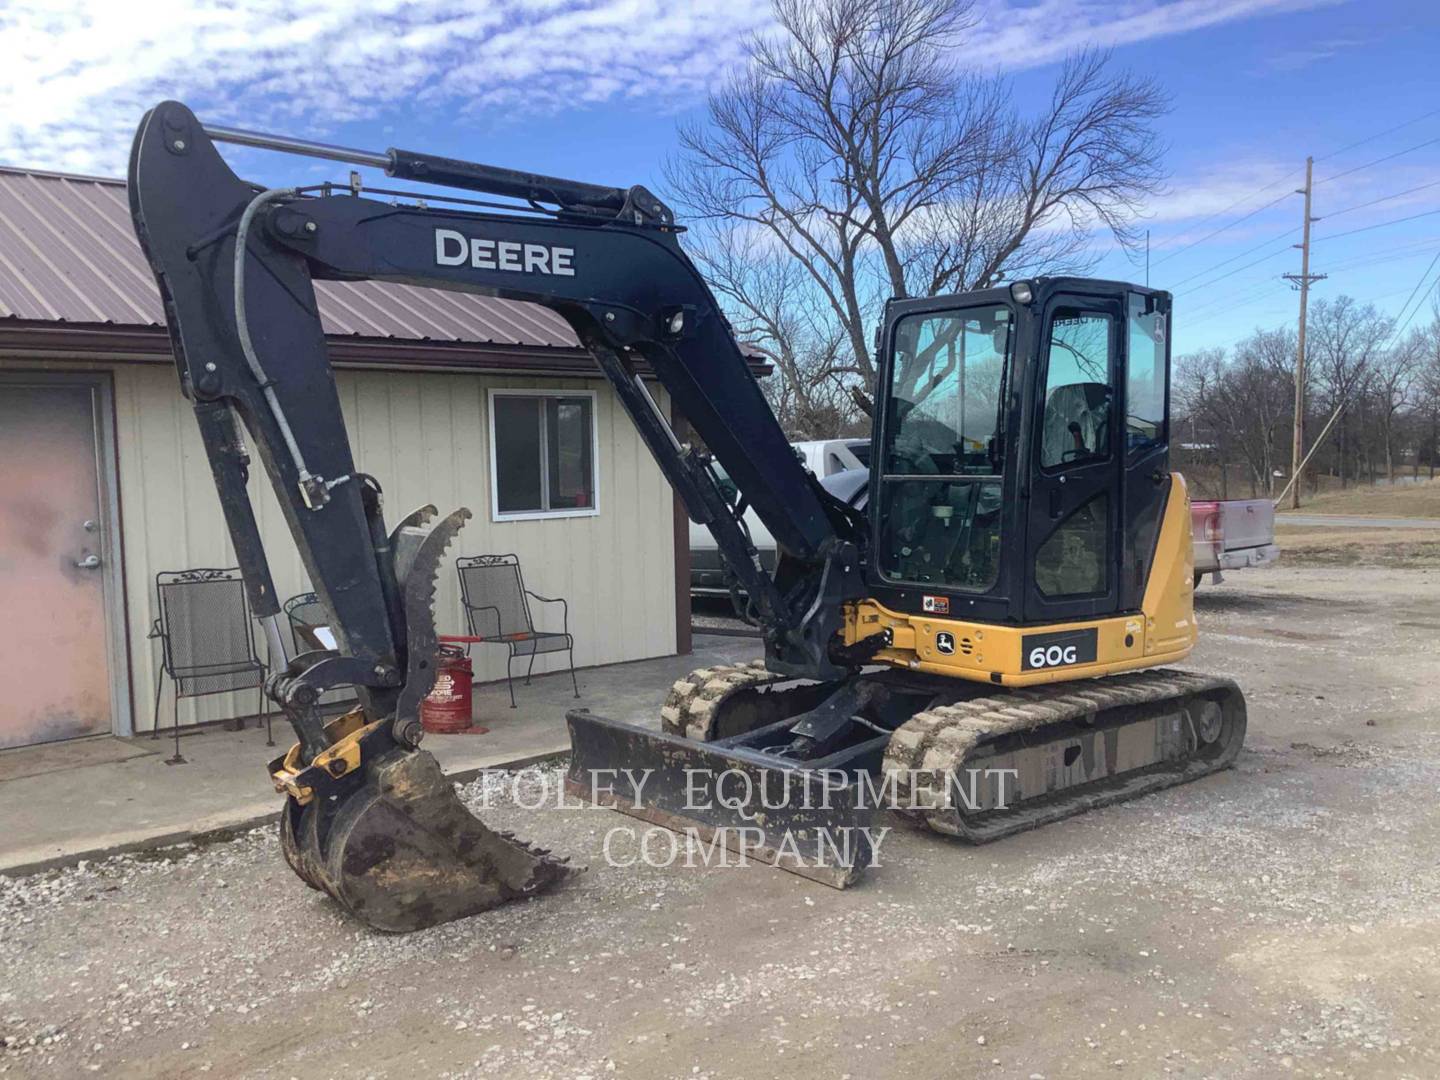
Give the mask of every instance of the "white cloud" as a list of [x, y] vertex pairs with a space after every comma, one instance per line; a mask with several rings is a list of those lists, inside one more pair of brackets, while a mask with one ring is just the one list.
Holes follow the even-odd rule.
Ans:
[[122, 171], [129, 139], [144, 110], [165, 97], [180, 98], [211, 121], [255, 128], [303, 125], [307, 135], [395, 108], [461, 110], [489, 106], [542, 109], [628, 97], [650, 98], [662, 104], [701, 93], [739, 54], [744, 36], [769, 21], [764, 0], [595, 0], [579, 5], [526, 0], [310, 0], [298, 5], [286, 0], [16, 0], [0, 7], [0, 41], [6, 43], [0, 73], [0, 162], [113, 174]]
[[[637, 101], [663, 111], [690, 105], [741, 57], [746, 35], [770, 24], [766, 0], [304, 0], [33, 0], [12, 0], [0, 7], [0, 39], [6, 46], [0, 72], [0, 162], [116, 175], [122, 170], [131, 134], [143, 110], [164, 97], [180, 98], [212, 121], [256, 128], [288, 128], [319, 138], [336, 124], [414, 109], [454, 113], [496, 110], [512, 115], [614, 101]], [[1251, 16], [1313, 7], [1332, 0], [991, 0], [967, 48], [983, 68], [1004, 69], [1047, 63], [1084, 44], [1120, 45]]]
[[979, 28], [980, 38], [974, 49], [976, 66], [1009, 69], [1031, 67], [1054, 62], [1073, 50], [1088, 46], [1117, 47], [1198, 30], [1248, 18], [1285, 14], [1339, 4], [1346, 0], [1037, 0], [1025, 3], [998, 4], [990, 8]]

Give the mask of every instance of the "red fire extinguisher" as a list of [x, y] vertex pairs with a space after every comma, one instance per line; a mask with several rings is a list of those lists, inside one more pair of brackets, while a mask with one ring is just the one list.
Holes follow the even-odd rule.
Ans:
[[441, 644], [437, 659], [437, 674], [433, 688], [422, 702], [420, 711], [422, 726], [426, 732], [441, 734], [466, 733], [484, 733], [487, 729], [472, 725], [472, 689], [473, 669], [471, 660], [458, 645]]

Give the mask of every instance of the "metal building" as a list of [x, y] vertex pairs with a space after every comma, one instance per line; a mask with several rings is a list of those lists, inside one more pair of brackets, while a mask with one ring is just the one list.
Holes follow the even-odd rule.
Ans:
[[[13, 691], [0, 703], [0, 748], [102, 733], [125, 735], [150, 729], [160, 654], [147, 635], [156, 613], [154, 578], [159, 571], [235, 565], [188, 402], [179, 393], [157, 290], [132, 232], [123, 181], [0, 168], [0, 656]], [[569, 598], [577, 665], [595, 665], [689, 651], [688, 549], [673, 495], [626, 417], [561, 318], [535, 305], [386, 284], [316, 283], [331, 355], [359, 466], [382, 481], [391, 519], [422, 503], [470, 507], [476, 514], [450, 555], [519, 552], [532, 589]], [[251, 485], [277, 588], [286, 597], [309, 587], [267, 483], [258, 475]], [[254, 713], [252, 691], [181, 702], [182, 725]], [[448, 574], [436, 602], [441, 629], [461, 630], [458, 589]], [[478, 677], [502, 677], [503, 662], [476, 652]], [[558, 653], [537, 662], [536, 672], [564, 663]]]

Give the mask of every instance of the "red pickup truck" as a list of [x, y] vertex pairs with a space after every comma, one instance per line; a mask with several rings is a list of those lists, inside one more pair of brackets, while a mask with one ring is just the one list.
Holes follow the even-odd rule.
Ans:
[[1205, 574], [1212, 574], [1214, 584], [1223, 581], [1221, 571], [1264, 565], [1278, 559], [1279, 548], [1275, 541], [1274, 505], [1267, 499], [1221, 501], [1206, 500], [1192, 501], [1192, 526], [1194, 561], [1194, 580], [1197, 587]]

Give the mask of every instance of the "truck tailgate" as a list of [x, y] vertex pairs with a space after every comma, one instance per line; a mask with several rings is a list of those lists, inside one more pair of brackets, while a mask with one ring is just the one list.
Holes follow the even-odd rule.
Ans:
[[1274, 542], [1275, 521], [1273, 504], [1267, 499], [1226, 501], [1219, 503], [1222, 521], [1224, 549], [1230, 551], [1267, 545]]

